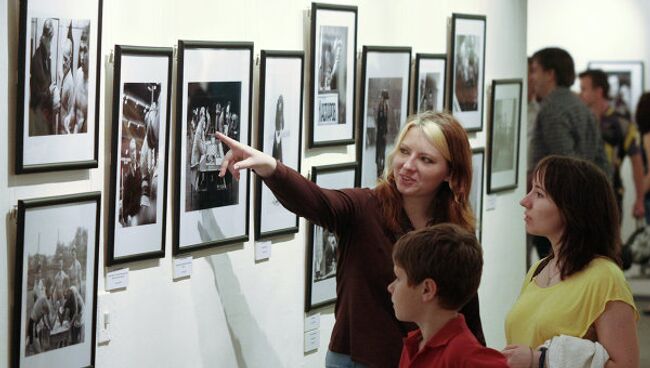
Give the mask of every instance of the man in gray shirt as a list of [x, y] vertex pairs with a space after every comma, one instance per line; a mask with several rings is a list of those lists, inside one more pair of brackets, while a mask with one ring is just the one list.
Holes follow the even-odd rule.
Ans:
[[[538, 162], [546, 156], [556, 154], [576, 157], [591, 161], [599, 167], [610, 177], [611, 169], [606, 157], [597, 119], [585, 104], [568, 88], [575, 82], [575, 72], [573, 59], [568, 52], [559, 48], [546, 48], [538, 51], [532, 56], [531, 78], [536, 95], [542, 99], [539, 112], [536, 119], [530, 149], [532, 157], [531, 164], [528, 173], [528, 182], [530, 184], [532, 171]], [[541, 258], [550, 252], [550, 245], [546, 238], [533, 240]]]

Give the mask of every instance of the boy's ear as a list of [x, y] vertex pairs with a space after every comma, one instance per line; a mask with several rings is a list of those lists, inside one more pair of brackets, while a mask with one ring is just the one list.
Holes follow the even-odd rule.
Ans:
[[424, 302], [428, 302], [434, 299], [437, 295], [437, 285], [434, 280], [430, 278], [426, 278], [426, 279], [422, 281], [422, 301]]

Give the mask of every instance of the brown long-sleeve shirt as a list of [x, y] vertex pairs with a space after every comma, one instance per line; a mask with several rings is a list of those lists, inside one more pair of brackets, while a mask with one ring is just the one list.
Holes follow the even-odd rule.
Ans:
[[[397, 367], [402, 349], [402, 339], [415, 325], [401, 323], [396, 319], [387, 286], [394, 280], [392, 256], [392, 248], [399, 235], [388, 230], [383, 222], [380, 200], [374, 190], [357, 188], [340, 190], [322, 189], [293, 170], [278, 162], [276, 171], [264, 181], [284, 206], [291, 211], [337, 234], [339, 240], [336, 278], [337, 284], [336, 319], [329, 347], [334, 352], [351, 355], [353, 361], [373, 367]], [[485, 345], [480, 319], [477, 295], [461, 310], [470, 329], [481, 343]], [[408, 218], [403, 212], [404, 233], [413, 229]]]

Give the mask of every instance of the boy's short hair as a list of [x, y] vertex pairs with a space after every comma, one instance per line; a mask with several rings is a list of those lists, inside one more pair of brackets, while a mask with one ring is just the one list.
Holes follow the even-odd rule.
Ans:
[[393, 250], [393, 259], [395, 264], [404, 269], [408, 279], [408, 285], [414, 286], [419, 284], [427, 278], [434, 280], [437, 286], [437, 295], [439, 304], [442, 308], [450, 310], [459, 310], [476, 294], [481, 278], [483, 262], [482, 250], [474, 234], [457, 225], [449, 223], [443, 223], [408, 233], [399, 239], [396, 243]]

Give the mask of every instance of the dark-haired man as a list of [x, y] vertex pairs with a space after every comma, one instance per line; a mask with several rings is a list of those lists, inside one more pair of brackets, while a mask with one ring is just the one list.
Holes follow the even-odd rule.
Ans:
[[622, 162], [626, 155], [630, 157], [636, 194], [633, 210], [633, 216], [637, 218], [644, 216], [644, 193], [642, 180], [644, 171], [639, 141], [639, 135], [636, 125], [623, 117], [608, 100], [610, 86], [607, 75], [603, 70], [588, 70], [579, 74], [580, 82], [580, 98], [589, 107], [600, 122], [600, 126], [605, 148], [605, 152], [613, 170], [612, 180], [617, 200], [619, 212], [619, 222], [622, 217], [622, 203], [624, 191], [620, 170]]
[[[575, 79], [575, 72], [573, 59], [567, 51], [559, 48], [546, 48], [538, 51], [532, 56], [531, 77], [535, 93], [541, 100], [540, 109], [536, 119], [531, 144], [531, 168], [534, 168], [541, 159], [552, 154], [571, 156], [585, 159], [594, 163], [609, 175], [611, 171], [604, 150], [599, 127], [595, 117], [579, 97], [569, 90]], [[546, 256], [550, 250], [550, 243], [544, 238], [535, 237], [534, 242], [540, 257]], [[528, 170], [528, 180], [530, 183], [532, 170]]]

